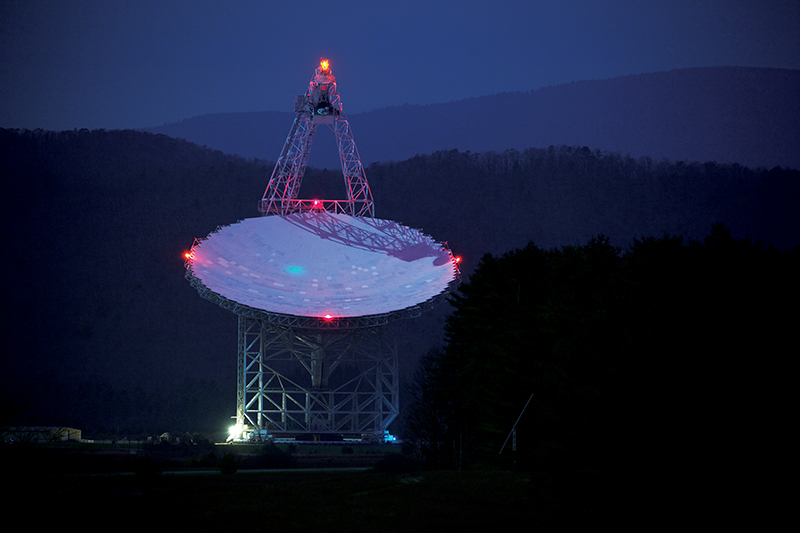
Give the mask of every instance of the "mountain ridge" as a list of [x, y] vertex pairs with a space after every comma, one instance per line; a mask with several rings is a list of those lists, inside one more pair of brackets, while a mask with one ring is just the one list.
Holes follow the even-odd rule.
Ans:
[[[482, 152], [565, 145], [580, 146], [660, 160], [736, 163], [751, 167], [800, 167], [800, 98], [800, 71], [749, 67], [698, 67], [596, 80], [577, 81], [523, 92], [508, 92], [439, 104], [391, 106], [348, 116], [364, 165], [380, 161], [401, 161], [420, 154], [453, 149]], [[161, 133], [248, 158], [275, 160], [279, 155], [294, 116], [291, 112], [267, 111], [203, 115], [143, 130]], [[320, 132], [312, 147], [309, 165], [321, 168], [338, 168], [338, 159], [333, 135]], [[346, 110], [346, 85], [342, 90]]]
[[[212, 430], [235, 409], [236, 315], [201, 299], [184, 279], [183, 251], [219, 226], [257, 215], [257, 204], [272, 171], [271, 162], [248, 159], [164, 135], [128, 130], [76, 130], [59, 132], [0, 129], [0, 175], [4, 175], [1, 216], [7, 227], [3, 247], [10, 258], [1, 265], [4, 297], [2, 397], [20, 397], [30, 405], [31, 423], [16, 425], [61, 425], [117, 434], [175, 428]], [[754, 169], [740, 165], [657, 160], [578, 146], [477, 151], [441, 150], [396, 161], [373, 162], [365, 169], [376, 201], [376, 216], [422, 229], [463, 257], [462, 270], [466, 280], [486, 252], [498, 255], [533, 242], [544, 248], [579, 245], [601, 233], [616, 246], [629, 246], [634, 238], [675, 234], [687, 240], [704, 238], [714, 221], [726, 224], [735, 238], [761, 239], [785, 250], [800, 245], [800, 171], [792, 169]], [[414, 321], [397, 322], [401, 375], [409, 376], [419, 355], [441, 343], [448, 306], [441, 306]], [[302, 197], [342, 198], [342, 173], [313, 167], [306, 172], [300, 193]]]

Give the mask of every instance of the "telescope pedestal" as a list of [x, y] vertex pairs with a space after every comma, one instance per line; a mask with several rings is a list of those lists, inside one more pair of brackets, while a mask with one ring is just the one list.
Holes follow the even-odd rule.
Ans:
[[273, 324], [265, 320], [239, 315], [239, 330], [237, 408], [237, 424], [246, 424], [258, 430], [260, 435], [319, 434], [361, 435], [383, 433], [398, 414], [399, 400], [398, 354], [388, 326], [346, 330], [313, 330]]

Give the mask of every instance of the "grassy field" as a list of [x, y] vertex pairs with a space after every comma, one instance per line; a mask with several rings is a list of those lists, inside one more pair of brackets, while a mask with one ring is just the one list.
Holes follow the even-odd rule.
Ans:
[[233, 475], [209, 474], [164, 474], [145, 479], [134, 475], [74, 476], [55, 480], [35, 497], [50, 516], [70, 517], [86, 528], [94, 529], [98, 526], [146, 527], [170, 523], [210, 530], [218, 528], [279, 528], [289, 531], [299, 531], [311, 528], [321, 531], [492, 531], [503, 525], [552, 526], [571, 523], [581, 518], [582, 510], [565, 508], [530, 475], [488, 471], [466, 472], [447, 471], [394, 474], [349, 471], [252, 473], [240, 471]]
[[[364, 447], [351, 450], [333, 446], [296, 447], [293, 456], [295, 470], [267, 471], [244, 468], [264, 468], [264, 455], [259, 447], [209, 447], [215, 457], [232, 452], [236, 454], [238, 469], [234, 474], [222, 475], [218, 465], [202, 465], [177, 447], [152, 448], [147, 458], [155, 469], [129, 468], [142, 465], [143, 456], [117, 449], [76, 447], [28, 455], [4, 456], [9, 467], [3, 481], [15, 488], [4, 502], [13, 515], [15, 511], [53, 527], [75, 522], [83, 529], [124, 529], [166, 526], [203, 531], [234, 528], [297, 531], [493, 531], [501, 527], [539, 526], [551, 529], [593, 522], [599, 511], [592, 485], [585, 480], [571, 481], [542, 474], [493, 470], [393, 472], [372, 468], [384, 455], [387, 449]], [[311, 468], [340, 468], [361, 466], [362, 470], [301, 470]]]

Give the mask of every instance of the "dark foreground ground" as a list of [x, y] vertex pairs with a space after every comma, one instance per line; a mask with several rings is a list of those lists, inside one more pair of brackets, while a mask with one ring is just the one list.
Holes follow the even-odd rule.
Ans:
[[39, 501], [51, 512], [62, 518], [69, 517], [91, 529], [96, 525], [153, 526], [175, 524], [207, 530], [214, 528], [280, 528], [286, 531], [314, 530], [319, 531], [491, 531], [504, 524], [543, 525], [572, 520], [540, 493], [530, 476], [501, 472], [432, 472], [397, 474], [366, 472], [293, 472], [249, 473], [242, 471], [232, 474], [179, 475], [163, 474], [146, 482], [134, 476], [75, 477], [58, 481], [43, 491]]
[[[3, 483], [14, 488], [4, 502], [9, 517], [18, 514], [45, 526], [75, 525], [84, 530], [121, 530], [161, 528], [208, 531], [220, 530], [349, 531], [492, 531], [509, 526], [515, 529], [542, 526], [553, 528], [593, 523], [602, 513], [591, 494], [577, 494], [570, 483], [539, 473], [492, 470], [456, 471], [413, 471], [402, 461], [389, 461], [390, 469], [381, 468], [383, 454], [373, 449], [346, 451], [335, 449], [301, 450], [295, 454], [295, 469], [266, 471], [242, 469], [247, 457], [239, 452], [236, 473], [223, 475], [218, 465], [200, 465], [197, 461], [165, 463], [156, 453], [152, 468], [143, 468], [141, 452], [130, 460], [118, 455], [107, 455], [96, 463], [107, 449], [83, 453], [83, 466], [64, 468], [59, 464], [66, 457], [61, 453], [44, 461], [6, 456], [7, 473]], [[309, 470], [304, 467], [323, 467], [327, 464], [336, 468], [357, 467], [361, 470]], [[216, 455], [220, 457], [233, 447], [217, 447]], [[136, 466], [137, 473], [120, 466]]]
[[684, 527], [690, 523], [710, 526], [752, 524], [772, 531], [791, 507], [790, 491], [775, 489], [775, 472], [751, 472], [732, 462], [723, 472], [691, 467], [667, 476], [657, 460], [650, 461], [633, 474], [569, 470], [558, 473], [497, 467], [425, 472], [396, 446], [299, 445], [295, 446], [227, 445], [150, 446], [71, 443], [67, 445], [34, 446], [0, 445], [3, 490], [0, 507], [6, 519], [20, 517], [20, 524], [40, 530], [76, 528], [82, 531], [253, 531], [336, 532], [455, 531], [466, 532], [580, 530], [605, 526], [620, 530], [650, 530], [655, 525]]

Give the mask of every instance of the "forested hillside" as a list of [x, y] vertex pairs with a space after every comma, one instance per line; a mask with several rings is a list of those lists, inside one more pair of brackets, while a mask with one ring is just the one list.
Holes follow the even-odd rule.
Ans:
[[[162, 135], [130, 131], [0, 131], [0, 174], [3, 178], [3, 366], [1, 379], [5, 398], [26, 401], [27, 423], [68, 425], [89, 431], [119, 433], [172, 430], [218, 430], [226, 425], [235, 408], [236, 316], [200, 298], [184, 278], [183, 251], [218, 226], [253, 216], [272, 169], [271, 162], [243, 159]], [[466, 280], [486, 252], [498, 255], [533, 242], [541, 248], [584, 244], [601, 233], [624, 252], [636, 237], [682, 235], [687, 239], [702, 239], [717, 220], [729, 227], [734, 239], [755, 238], [783, 248], [800, 244], [800, 180], [796, 169], [755, 170], [734, 164], [657, 162], [577, 147], [557, 146], [470, 154], [452, 150], [370, 165], [366, 171], [376, 201], [376, 216], [419, 227], [463, 256]], [[446, 305], [416, 321], [399, 323], [402, 373], [410, 376], [417, 358], [444, 341], [444, 319], [451, 309]], [[341, 173], [308, 169], [301, 194], [306, 197], [344, 198]]]
[[584, 243], [593, 236], [605, 233], [616, 246], [627, 246], [637, 237], [667, 234], [699, 239], [708, 232], [713, 222], [722, 221], [738, 236], [757, 238], [785, 248], [800, 243], [800, 171], [787, 169], [755, 170], [737, 165], [659, 161], [573, 147], [550, 147], [546, 149], [532, 148], [519, 152], [512, 150], [501, 153], [464, 153], [453, 151], [418, 156], [402, 162], [370, 165], [368, 175], [375, 196], [377, 216], [422, 226], [432, 234], [449, 241], [455, 250], [464, 250], [468, 265], [473, 265], [484, 252], [501, 253], [533, 241], [545, 247]]
[[[505, 93], [434, 105], [404, 105], [348, 115], [364, 163], [400, 161], [417, 155], [452, 149], [480, 152], [564, 145], [575, 145], [657, 160], [711, 161], [769, 168], [777, 166], [800, 168], [800, 71], [736, 67], [683, 69], [600, 80], [588, 80], [523, 92]], [[286, 109], [285, 113], [272, 112], [205, 115], [149, 129], [232, 153], [265, 159], [277, 159], [293, 119], [291, 111], [292, 95], [287, 95], [285, 103], [265, 102], [265, 108]], [[316, 137], [310, 163], [321, 168], [339, 168], [333, 133], [321, 130]], [[352, 103], [348, 98], [347, 79], [337, 79], [346, 111]], [[298, 94], [307, 81], [298, 80]]]
[[455, 310], [447, 319], [447, 345], [425, 356], [415, 378], [405, 437], [415, 445], [421, 459], [431, 468], [463, 468], [486, 463], [551, 474], [573, 510], [618, 516], [624, 520], [651, 519], [653, 509], [673, 500], [682, 502], [674, 516], [733, 511], [730, 506], [771, 504], [786, 499], [778, 479], [791, 458], [790, 429], [785, 422], [792, 414], [793, 345], [798, 314], [793, 304], [800, 296], [800, 248], [786, 253], [733, 237], [725, 227], [717, 223], [703, 240], [690, 242], [673, 237], [639, 239], [624, 253], [601, 236], [581, 245], [546, 250], [533, 244], [498, 256], [485, 255], [470, 281], [454, 297]]
[[232, 412], [235, 392], [235, 316], [199, 299], [183, 278], [183, 251], [216, 227], [253, 214], [253, 199], [260, 195], [267, 169], [262, 165], [162, 136], [126, 131], [2, 132], [0, 140], [3, 182], [3, 224], [14, 230], [4, 234], [3, 290], [4, 394], [29, 401], [37, 425], [64, 424], [85, 429], [126, 432], [172, 428], [210, 429], [209, 424], [224, 424]]

